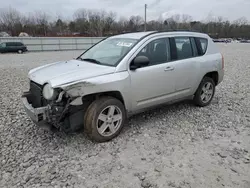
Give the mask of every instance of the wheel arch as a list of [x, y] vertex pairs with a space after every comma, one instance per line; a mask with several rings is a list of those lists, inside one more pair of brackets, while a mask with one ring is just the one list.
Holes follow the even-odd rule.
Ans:
[[212, 71], [210, 72], [205, 73], [203, 77], [200, 77], [200, 80], [197, 80], [197, 82], [194, 88], [196, 89], [193, 90], [193, 94], [194, 93], [198, 90], [199, 86], [204, 78], [207, 77], [212, 78], [214, 81], [216, 87], [218, 84], [219, 79], [219, 75], [217, 71]]
[[209, 77], [213, 79], [216, 86], [218, 85], [218, 83], [219, 75], [217, 71], [214, 71], [206, 73], [202, 79], [205, 77]]
[[97, 99], [104, 96], [108, 96], [113, 97], [119, 100], [120, 101], [121, 101], [125, 108], [126, 110], [126, 106], [123, 95], [122, 94], [120, 91], [108, 91], [106, 92], [94, 93], [83, 96], [82, 98], [83, 104], [85, 100], [86, 101], [90, 101], [92, 102]]

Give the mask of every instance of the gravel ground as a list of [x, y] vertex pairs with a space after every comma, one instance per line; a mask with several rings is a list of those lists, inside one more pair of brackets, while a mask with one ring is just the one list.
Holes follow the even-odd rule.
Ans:
[[95, 144], [88, 140], [83, 133], [67, 134], [60, 132], [53, 133], [43, 130], [32, 123], [23, 110], [20, 100], [21, 93], [28, 88], [27, 72], [32, 68], [58, 60], [67, 60], [78, 55], [80, 51], [31, 53], [23, 54], [0, 54], [0, 104], [1, 108], [0, 115], [0, 187], [54, 187], [127, 188], [166, 188], [170, 187], [181, 188], [250, 188], [250, 66], [249, 62], [250, 56], [250, 44], [218, 44], [224, 54], [226, 64], [224, 81], [218, 86], [214, 100], [210, 106], [203, 108], [196, 107], [189, 102], [185, 102], [153, 110], [149, 112], [137, 115], [131, 118], [119, 137], [107, 143]]

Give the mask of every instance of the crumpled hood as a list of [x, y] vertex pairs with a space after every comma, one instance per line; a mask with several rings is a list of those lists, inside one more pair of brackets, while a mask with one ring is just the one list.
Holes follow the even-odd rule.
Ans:
[[29, 78], [33, 81], [37, 83], [42, 85], [46, 83], [51, 83], [52, 87], [56, 87], [64, 84], [68, 84], [68, 83], [86, 79], [93, 77], [114, 73], [116, 67], [112, 67], [101, 65], [96, 64], [84, 61], [74, 60], [69, 60], [71, 61], [58, 62], [50, 64], [49, 64], [30, 70], [29, 74]]

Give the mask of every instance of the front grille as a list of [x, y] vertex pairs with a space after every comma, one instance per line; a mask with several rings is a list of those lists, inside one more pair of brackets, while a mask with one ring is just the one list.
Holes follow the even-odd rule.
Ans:
[[48, 104], [48, 101], [43, 97], [42, 92], [43, 86], [36, 83], [32, 81], [30, 81], [30, 90], [32, 101], [32, 106], [36, 108], [38, 107], [45, 106]]
[[30, 81], [30, 90], [32, 101], [32, 106], [36, 108], [37, 107], [41, 107], [42, 105], [42, 86], [32, 81]]

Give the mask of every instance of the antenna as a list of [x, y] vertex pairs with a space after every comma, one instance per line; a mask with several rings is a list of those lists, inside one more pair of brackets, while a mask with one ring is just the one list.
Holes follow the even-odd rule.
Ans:
[[145, 4], [145, 17], [144, 30], [145, 32], [147, 30], [146, 25], [147, 27], [147, 4]]

